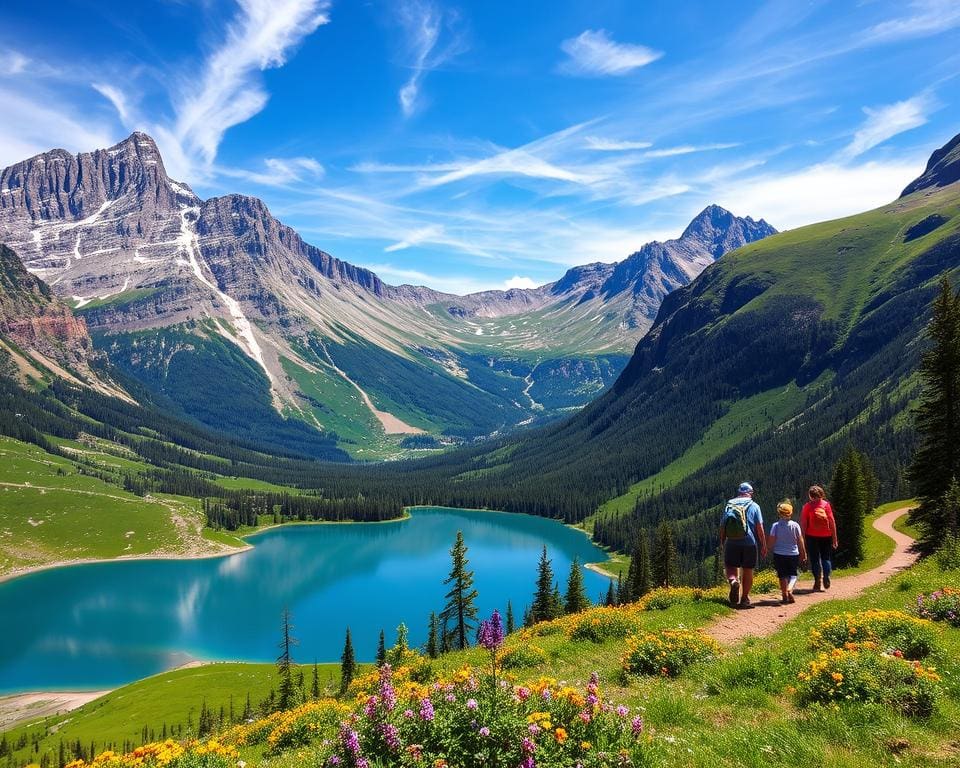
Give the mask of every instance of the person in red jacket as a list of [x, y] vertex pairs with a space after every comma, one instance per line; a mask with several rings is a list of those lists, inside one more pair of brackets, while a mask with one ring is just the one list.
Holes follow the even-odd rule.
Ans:
[[802, 508], [800, 526], [805, 539], [807, 552], [814, 578], [814, 591], [820, 592], [831, 587], [832, 559], [833, 552], [838, 546], [837, 530], [832, 508], [829, 501], [824, 498], [825, 494], [824, 489], [818, 485], [813, 485], [808, 492], [809, 500]]

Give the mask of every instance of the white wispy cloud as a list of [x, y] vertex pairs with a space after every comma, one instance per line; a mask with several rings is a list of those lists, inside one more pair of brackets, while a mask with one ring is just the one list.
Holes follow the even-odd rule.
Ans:
[[614, 42], [604, 29], [599, 30], [586, 30], [576, 37], [563, 41], [561, 48], [567, 55], [567, 59], [560, 63], [560, 70], [566, 74], [586, 76], [620, 76], [647, 65], [662, 57], [663, 53], [642, 45]]
[[644, 153], [644, 156], [650, 158], [662, 158], [678, 156], [701, 152], [733, 148], [739, 146], [739, 143], [714, 143], [703, 145], [684, 145], [659, 149], [650, 150]]
[[264, 170], [256, 170], [220, 167], [216, 169], [219, 174], [234, 178], [240, 178], [260, 185], [280, 187], [287, 186], [304, 181], [314, 181], [323, 177], [325, 173], [323, 165], [313, 157], [294, 157], [284, 158], [268, 157], [263, 160]]
[[426, 242], [436, 241], [442, 237], [444, 233], [444, 229], [442, 226], [433, 224], [417, 228], [407, 233], [403, 239], [384, 248], [384, 252], [394, 252], [404, 250]]
[[585, 146], [589, 149], [594, 151], [613, 152], [640, 150], [646, 149], [653, 146], [652, 142], [644, 141], [618, 140], [594, 136], [587, 136], [585, 139]]
[[30, 62], [30, 59], [18, 51], [12, 50], [0, 52], [0, 76], [11, 76], [20, 74], [25, 72]]
[[840, 153], [840, 159], [849, 160], [859, 156], [874, 147], [901, 133], [926, 124], [929, 115], [938, 105], [931, 93], [923, 93], [909, 99], [875, 108], [867, 107], [863, 110], [867, 117], [863, 124], [855, 133], [851, 141]]
[[863, 36], [865, 40], [873, 42], [887, 42], [939, 34], [960, 26], [960, 4], [953, 0], [914, 0], [907, 4], [907, 14], [887, 20], [870, 27]]
[[246, 121], [263, 109], [269, 99], [259, 76], [260, 72], [283, 65], [292, 50], [320, 26], [329, 22], [330, 0], [239, 0], [240, 13], [227, 27], [225, 41], [206, 59], [197, 85], [193, 82], [183, 82], [175, 99], [176, 119], [172, 132], [182, 145], [185, 154], [208, 166], [213, 165], [222, 136], [230, 127]]
[[131, 109], [123, 92], [118, 88], [108, 83], [98, 83], [96, 82], [91, 84], [92, 88], [109, 101], [116, 111], [121, 122], [126, 125], [130, 123], [132, 118]]
[[[429, 71], [440, 66], [465, 49], [463, 37], [452, 28], [457, 18], [452, 12], [444, 10], [428, 0], [404, 0], [397, 5], [397, 17], [405, 36], [406, 55], [409, 59], [411, 74], [399, 91], [398, 97], [404, 116], [409, 117], [416, 112], [420, 104], [422, 82]], [[441, 39], [446, 31], [449, 38], [441, 46]]]

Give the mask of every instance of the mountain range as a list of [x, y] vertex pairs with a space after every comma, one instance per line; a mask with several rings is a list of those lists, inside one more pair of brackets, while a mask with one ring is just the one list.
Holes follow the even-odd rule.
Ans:
[[[116, 371], [145, 389], [158, 405], [226, 433], [245, 438], [294, 419], [326, 434], [357, 458], [396, 456], [405, 448], [495, 435], [581, 407], [616, 379], [638, 340], [650, 326], [665, 295], [686, 284], [723, 254], [776, 232], [767, 222], [737, 217], [715, 205], [703, 210], [676, 240], [650, 243], [618, 264], [590, 264], [569, 270], [560, 280], [542, 287], [456, 296], [417, 286], [385, 284], [375, 273], [330, 256], [278, 221], [258, 198], [232, 194], [201, 201], [187, 185], [169, 178], [154, 140], [139, 131], [111, 148], [77, 155], [55, 149], [0, 171], [0, 240], [16, 252], [31, 273], [42, 280], [85, 321], [94, 345]], [[224, 398], [224, 382], [232, 382], [232, 397]]]

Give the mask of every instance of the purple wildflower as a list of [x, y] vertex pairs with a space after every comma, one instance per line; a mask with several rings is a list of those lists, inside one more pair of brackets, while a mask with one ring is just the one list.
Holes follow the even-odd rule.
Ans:
[[504, 633], [501, 618], [499, 613], [495, 608], [489, 620], [485, 620], [481, 622], [478, 632], [478, 643], [489, 651], [495, 651], [502, 645], [504, 638]]
[[354, 730], [345, 726], [340, 730], [340, 740], [346, 750], [354, 754], [358, 754], [360, 749], [359, 738], [358, 733]]
[[539, 726], [534, 723], [528, 724], [528, 730], [531, 735], [535, 736], [539, 734], [541, 730]]
[[358, 757], [355, 762], [356, 768], [369, 768], [369, 763], [367, 759], [363, 757]]
[[388, 712], [393, 710], [396, 705], [396, 696], [395, 691], [392, 685], [392, 670], [390, 664], [384, 664], [380, 671], [380, 681], [379, 694], [384, 706]]
[[618, 705], [615, 710], [617, 715], [622, 718], [627, 716], [629, 713], [629, 708], [624, 705]]
[[434, 720], [435, 714], [432, 701], [428, 698], [421, 699], [420, 708], [420, 718], [429, 722]]
[[491, 731], [490, 731], [489, 727], [484, 726], [480, 728], [479, 733], [482, 737], [486, 737], [490, 736]]
[[475, 699], [471, 698], [467, 700], [466, 705], [467, 709], [472, 710], [476, 710], [478, 707], [478, 703]]
[[397, 727], [391, 723], [385, 723], [382, 728], [382, 732], [386, 745], [391, 751], [395, 751], [399, 749], [400, 745], [399, 731]]
[[406, 709], [403, 713], [403, 717], [409, 719], [410, 719], [414, 718], [415, 714], [412, 709]]
[[341, 764], [341, 758], [337, 755], [332, 755], [328, 758], [327, 763], [329, 765], [333, 765], [333, 766]]
[[536, 747], [533, 741], [525, 736], [521, 743], [521, 747], [524, 754], [531, 754], [535, 751]]
[[634, 737], [638, 737], [643, 731], [643, 719], [639, 716], [634, 716], [631, 722], [631, 731]]
[[452, 703], [456, 701], [456, 696], [452, 693], [448, 693], [444, 698], [447, 703]]

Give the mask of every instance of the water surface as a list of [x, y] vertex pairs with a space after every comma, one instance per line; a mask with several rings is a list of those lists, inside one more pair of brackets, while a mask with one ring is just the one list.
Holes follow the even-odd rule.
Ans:
[[[299, 644], [293, 656], [302, 663], [339, 660], [346, 626], [350, 626], [358, 660], [373, 660], [381, 627], [391, 645], [398, 624], [408, 624], [412, 645], [425, 643], [429, 613], [443, 608], [452, 545], [457, 531], [462, 529], [479, 596], [477, 603], [482, 618], [511, 600], [518, 625], [532, 597], [540, 551], [545, 543], [562, 590], [574, 556], [582, 563], [605, 560], [605, 554], [582, 533], [547, 519], [506, 513], [417, 507], [408, 520], [381, 524], [330, 524], [276, 528], [250, 538], [255, 548], [220, 559], [106, 562], [50, 569], [0, 584], [0, 692], [109, 688], [195, 660], [275, 661], [282, 610], [289, 606]], [[590, 571], [583, 572], [588, 595], [595, 600], [606, 591], [607, 579]]]

